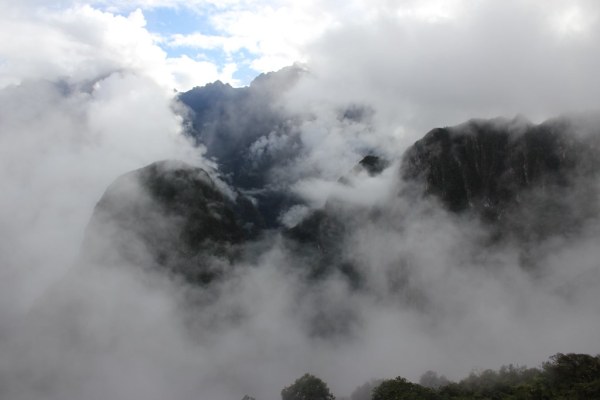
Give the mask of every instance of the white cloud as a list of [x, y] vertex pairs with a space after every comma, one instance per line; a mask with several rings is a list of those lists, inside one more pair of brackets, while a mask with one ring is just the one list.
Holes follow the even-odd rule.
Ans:
[[580, 5], [574, 4], [575, 5], [568, 6], [555, 12], [553, 17], [553, 21], [558, 34], [570, 36], [585, 35], [596, 22], [597, 24], [598, 14], [589, 14], [587, 9], [583, 10]]
[[205, 49], [222, 49], [227, 55], [243, 50], [249, 52], [252, 56], [252, 68], [261, 72], [273, 71], [303, 60], [302, 47], [331, 27], [332, 18], [326, 14], [317, 11], [315, 5], [300, 4], [292, 2], [242, 2], [231, 6], [215, 10], [208, 16], [213, 28], [218, 34], [205, 34], [201, 32], [196, 32], [189, 34], [176, 34], [166, 40], [169, 46]]
[[196, 85], [200, 85], [220, 79], [236, 83], [232, 77], [234, 66], [218, 66], [207, 61], [198, 61], [185, 56], [170, 59], [158, 45], [157, 38], [147, 31], [144, 16], [140, 9], [134, 10], [126, 17], [95, 9], [87, 5], [59, 10], [39, 9], [29, 14], [26, 9], [13, 8], [13, 15], [5, 14], [1, 18], [3, 27], [0, 31], [0, 84], [4, 86], [30, 79], [65, 79], [73, 81], [95, 80], [116, 70], [126, 70], [149, 77], [168, 89], [187, 90]]
[[[475, 21], [489, 18], [492, 26], [494, 19], [491, 15], [484, 15], [487, 10], [495, 9], [501, 18], [505, 10], [513, 10], [518, 19], [518, 13], [532, 13], [541, 19], [550, 20], [551, 30], [561, 35], [585, 35], [595, 24], [597, 7], [594, 2], [583, 0], [572, 2], [557, 0], [546, 2], [542, 5], [531, 1], [521, 2], [516, 9], [514, 2], [481, 2], [476, 4], [462, 0], [443, 1], [437, 0], [392, 2], [385, 0], [370, 1], [358, 0], [341, 4], [334, 0], [296, 2], [289, 0], [238, 0], [224, 1], [200, 0], [194, 1], [166, 0], [106, 1], [93, 2], [109, 11], [122, 12], [134, 11], [136, 7], [143, 9], [156, 9], [164, 7], [183, 9], [206, 17], [211, 25], [208, 33], [201, 31], [175, 35], [160, 39], [165, 45], [182, 48], [220, 50], [229, 55], [244, 50], [251, 54], [251, 66], [260, 72], [275, 70], [295, 62], [303, 62], [313, 56], [313, 50], [308, 46], [321, 38], [326, 33], [349, 27], [373, 28], [382, 25], [394, 24], [398, 26], [407, 25], [408, 30], [416, 23], [424, 23], [434, 30], [436, 25], [454, 23], [467, 26]], [[224, 67], [218, 64], [217, 69]]]
[[[597, 347], [598, 317], [596, 282], [591, 279], [575, 280], [577, 295], [568, 300], [555, 294], [555, 287], [596, 268], [597, 229], [575, 247], [559, 245], [543, 256], [551, 270], [538, 281], [518, 269], [518, 251], [510, 248], [483, 254], [474, 244], [479, 228], [436, 211], [428, 204], [403, 204], [393, 185], [397, 165], [378, 178], [356, 177], [350, 187], [330, 183], [358, 161], [357, 148], [378, 147], [397, 155], [409, 136], [420, 136], [426, 129], [472, 117], [518, 112], [543, 115], [598, 105], [598, 30], [594, 2], [577, 2], [574, 15], [564, 2], [480, 2], [476, 4], [373, 1], [241, 2], [147, 0], [136, 2], [103, 2], [115, 11], [127, 9], [129, 17], [88, 6], [43, 7], [43, 1], [0, 6], [0, 176], [3, 185], [0, 200], [0, 373], [10, 372], [10, 399], [41, 397], [30, 377], [58, 398], [106, 398], [158, 398], [241, 398], [245, 391], [271, 398], [306, 369], [323, 377], [340, 394], [372, 376], [390, 377], [400, 374], [414, 379], [433, 363], [457, 378], [474, 366], [492, 367], [511, 362], [537, 363], [557, 350], [590, 351]], [[143, 12], [131, 7], [188, 6], [197, 9], [211, 5], [220, 35], [176, 38], [198, 48], [248, 49], [255, 55], [254, 66], [265, 71], [306, 56], [313, 74], [289, 95], [285, 105], [313, 118], [299, 127], [307, 152], [296, 168], [315, 171], [319, 179], [301, 181], [295, 188], [316, 203], [324, 203], [329, 195], [350, 199], [354, 205], [392, 204], [380, 225], [367, 221], [354, 233], [344, 253], [364, 264], [368, 285], [383, 298], [350, 291], [336, 278], [319, 286], [304, 287], [292, 260], [277, 243], [221, 288], [228, 295], [182, 322], [177, 287], [149, 282], [128, 272], [88, 271], [72, 278], [64, 293], [80, 312], [42, 295], [69, 270], [94, 204], [108, 184], [119, 174], [166, 157], [203, 163], [180, 137], [180, 120], [171, 112], [172, 87], [185, 88], [217, 79], [231, 80], [237, 65], [215, 65], [186, 56], [168, 58], [144, 24]], [[309, 336], [307, 321], [326, 307], [355, 310], [358, 321], [350, 330], [354, 337], [335, 344]], [[5, 339], [40, 298], [54, 313], [26, 332], [24, 349]], [[430, 296], [431, 312], [422, 314], [407, 305], [389, 279], [410, 271], [408, 283]], [[368, 103], [374, 110], [373, 120], [363, 124], [339, 120], [339, 105]], [[283, 218], [291, 225], [307, 211], [297, 208]], [[194, 338], [182, 325], [198, 323]]]
[[[21, 304], [15, 304], [16, 310], [28, 304], [67, 268], [76, 255], [81, 236], [95, 203], [108, 184], [118, 175], [162, 158], [178, 158], [200, 163], [200, 153], [193, 151], [181, 135], [181, 121], [171, 110], [173, 79], [170, 71], [178, 71], [189, 86], [202, 78], [209, 80], [222, 75], [204, 63], [199, 76], [194, 64], [168, 60], [144, 27], [145, 23], [141, 10], [135, 11], [125, 18], [87, 6], [59, 9], [27, 8], [28, 2], [17, 5], [1, 5], [0, 27], [0, 169], [4, 186], [0, 209], [3, 239], [1, 262], [6, 273], [15, 275], [4, 291], [9, 297], [22, 291]], [[225, 73], [231, 75], [231, 67]]]
[[[572, 20], [564, 2], [556, 1], [543, 3], [510, 1], [498, 2], [488, 1], [476, 3], [459, 3], [446, 18], [418, 18], [409, 13], [398, 17], [397, 8], [375, 15], [366, 24], [363, 20], [347, 21], [311, 43], [305, 50], [313, 78], [304, 82], [291, 97], [300, 110], [310, 104], [366, 103], [376, 109], [375, 122], [378, 132], [390, 135], [393, 131], [415, 139], [433, 127], [456, 124], [474, 117], [513, 116], [520, 113], [536, 121], [563, 113], [600, 108], [596, 94], [600, 88], [600, 83], [595, 72], [600, 65], [600, 31], [598, 23], [599, 7], [592, 2], [575, 2], [571, 6], [585, 11], [575, 15], [585, 15], [585, 23], [576, 22], [578, 34], [561, 34], [556, 24], [557, 15]], [[305, 96], [311, 100], [301, 102]]]
[[188, 35], [179, 34], [175, 34], [170, 38], [166, 40], [167, 45], [173, 47], [184, 47], [194, 49], [203, 49], [207, 50], [222, 49], [225, 53], [230, 54], [244, 49], [256, 51], [256, 44], [254, 40], [238, 37], [227, 37], [215, 35], [207, 35], [199, 33], [186, 34]]
[[234, 86], [238, 86], [239, 82], [233, 76], [237, 69], [237, 65], [234, 63], [225, 64], [220, 71], [218, 66], [208, 61], [197, 61], [185, 56], [174, 58], [168, 58], [166, 61], [167, 68], [176, 83], [176, 88], [180, 91], [185, 91], [197, 86], [199, 86], [219, 80], [232, 84]]

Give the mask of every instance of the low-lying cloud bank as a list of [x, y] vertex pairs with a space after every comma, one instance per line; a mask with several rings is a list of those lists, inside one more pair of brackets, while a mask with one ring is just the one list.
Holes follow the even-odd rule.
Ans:
[[[476, 218], [448, 213], [435, 199], [397, 195], [412, 190], [400, 179], [399, 154], [429, 128], [460, 122], [474, 116], [511, 115], [518, 112], [544, 117], [566, 111], [596, 108], [597, 23], [589, 23], [584, 30], [548, 39], [545, 15], [531, 3], [524, 7], [511, 2], [466, 9], [467, 18], [434, 24], [418, 20], [405, 25], [384, 16], [379, 27], [346, 25], [313, 44], [307, 77], [277, 99], [282, 114], [295, 116], [291, 131], [262, 132], [249, 147], [256, 155], [300, 142], [299, 156], [273, 170], [268, 182], [284, 181], [306, 204], [299, 214], [325, 204], [349, 226], [336, 256], [360, 267], [360, 285], [338, 270], [313, 278], [315, 249], [300, 253], [274, 231], [236, 258], [214, 257], [214, 269], [228, 272], [209, 286], [197, 287], [151, 268], [136, 268], [119, 259], [102, 266], [82, 263], [78, 257], [86, 226], [102, 193], [116, 177], [161, 159], [178, 159], [203, 168], [215, 179], [217, 162], [203, 158], [204, 148], [189, 145], [180, 111], [174, 113], [169, 75], [153, 67], [164, 64], [164, 57], [148, 38], [135, 13], [127, 19], [86, 7], [35, 16], [30, 8], [2, 5], [3, 14], [18, 17], [1, 28], [0, 63], [0, 178], [4, 186], [0, 200], [0, 394], [7, 399], [175, 398], [240, 399], [245, 393], [260, 399], [278, 399], [280, 390], [307, 371], [322, 377], [338, 396], [347, 395], [366, 380], [401, 375], [413, 380], [429, 368], [456, 380], [475, 368], [497, 367], [508, 363], [536, 365], [558, 351], [598, 353], [598, 242], [600, 234], [597, 216], [586, 220], [574, 234], [555, 234], [527, 246], [509, 241], [489, 246], [488, 227]], [[381, 175], [348, 172], [370, 151], [396, 160]], [[118, 47], [113, 24], [132, 30], [126, 36], [136, 38]], [[39, 37], [39, 45], [18, 46], [11, 37]], [[153, 263], [143, 247], [132, 244], [141, 259]], [[596, 5], [581, 1], [577, 5], [595, 16]], [[523, 256], [534, 257], [536, 268], [528, 269]], [[504, 36], [506, 26], [516, 27]]]

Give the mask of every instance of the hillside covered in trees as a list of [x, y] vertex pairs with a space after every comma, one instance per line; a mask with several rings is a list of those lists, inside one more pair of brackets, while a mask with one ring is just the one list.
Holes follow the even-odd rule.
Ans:
[[[348, 400], [542, 400], [551, 399], [572, 400], [579, 399], [583, 400], [600, 398], [600, 355], [594, 356], [583, 354], [567, 354], [557, 353], [539, 368], [531, 368], [508, 365], [496, 370], [488, 369], [473, 373], [458, 382], [450, 382], [443, 376], [438, 376], [434, 371], [429, 371], [422, 375], [419, 383], [413, 383], [401, 377], [366, 383], [355, 390]], [[307, 374], [282, 390], [282, 400], [332, 400], [336, 397], [331, 393], [326, 383], [313, 375]]]

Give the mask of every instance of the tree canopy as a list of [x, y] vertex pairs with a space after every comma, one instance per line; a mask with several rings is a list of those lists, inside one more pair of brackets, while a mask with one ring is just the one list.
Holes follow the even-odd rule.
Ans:
[[325, 382], [313, 375], [307, 373], [298, 379], [291, 385], [283, 389], [281, 393], [282, 400], [336, 400]]
[[[600, 399], [600, 355], [593, 356], [585, 354], [569, 354], [557, 353], [539, 368], [528, 368], [521, 366], [508, 365], [496, 370], [487, 369], [479, 372], [473, 372], [467, 377], [458, 382], [450, 382], [443, 376], [438, 376], [434, 371], [428, 371], [421, 377], [420, 384], [413, 383], [402, 377], [380, 381], [371, 381], [357, 388], [349, 399], [372, 400], [555, 400], [577, 400]], [[312, 375], [306, 374], [281, 391], [282, 400], [335, 400], [326, 383]]]
[[437, 400], [441, 398], [432, 390], [417, 384], [412, 383], [401, 377], [398, 377], [394, 379], [384, 381], [372, 391], [372, 400]]

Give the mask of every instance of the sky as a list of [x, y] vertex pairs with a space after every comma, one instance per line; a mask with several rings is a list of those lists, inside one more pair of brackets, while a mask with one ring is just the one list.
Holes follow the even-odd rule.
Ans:
[[[458, 379], [474, 368], [495, 368], [511, 362], [535, 366], [557, 351], [596, 352], [599, 326], [597, 279], [580, 279], [597, 266], [598, 221], [583, 226], [580, 238], [559, 238], [534, 249], [548, 267], [539, 281], [519, 269], [519, 247], [509, 246], [487, 254], [475, 244], [482, 226], [454, 218], [426, 202], [413, 208], [396, 198], [397, 163], [379, 178], [361, 177], [353, 189], [338, 187], [339, 175], [351, 170], [366, 148], [396, 156], [433, 127], [458, 124], [472, 118], [512, 117], [518, 115], [535, 122], [565, 114], [600, 110], [600, 3], [590, 0], [446, 0], [307, 0], [176, 0], [86, 1], [0, 0], [0, 355], [0, 387], [8, 399], [192, 398], [233, 399], [249, 394], [264, 399], [277, 399], [282, 388], [309, 370], [324, 378], [337, 394], [345, 395], [370, 378], [405, 376], [415, 381], [428, 368]], [[217, 164], [206, 158], [204, 146], [193, 146], [184, 135], [186, 110], [173, 99], [180, 92], [218, 80], [236, 86], [248, 85], [257, 74], [279, 69], [300, 62], [309, 74], [281, 97], [279, 106], [291, 115], [309, 116], [298, 127], [305, 151], [295, 168], [310, 178], [295, 182], [295, 190], [309, 201], [322, 205], [335, 192], [361, 206], [389, 204], [389, 221], [406, 221], [407, 229], [364, 221], [346, 250], [372, 272], [370, 284], [381, 297], [356, 295], [334, 278], [318, 288], [307, 288], [286, 266], [295, 263], [277, 241], [244, 271], [214, 290], [235, 295], [221, 298], [201, 313], [182, 308], [180, 298], [189, 288], [127, 269], [75, 269], [85, 231], [98, 199], [118, 176], [162, 159], [179, 159], [218, 175]], [[333, 344], [307, 335], [306, 324], [325, 303], [333, 314], [353, 306], [359, 322], [351, 340]], [[404, 259], [412, 282], [430, 296], [433, 314], [424, 314], [410, 307], [398, 307], [404, 300], [392, 294], [384, 273]], [[373, 111], [364, 123], [340, 121], [339, 112], [350, 105], [364, 106]], [[568, 300], [555, 293], [565, 281], [581, 290]], [[286, 140], [265, 133], [260, 149]], [[239, 327], [221, 316], [244, 314]], [[185, 327], [192, 316], [198, 329], [196, 338]]]
[[[430, 109], [440, 117], [418, 126], [425, 129], [436, 123], [455, 123], [476, 114], [482, 116], [521, 114], [538, 121], [548, 116], [599, 106], [593, 95], [599, 83], [593, 72], [598, 68], [598, 6], [591, 0], [550, 0], [542, 5], [535, 1], [470, 1], [458, 0], [391, 1], [387, 0], [342, 2], [330, 0], [297, 2], [287, 0], [219, 1], [204, 0], [124, 1], [106, 0], [93, 2], [65, 0], [50, 4], [37, 0], [16, 3], [4, 2], [3, 46], [0, 50], [0, 86], [16, 82], [24, 77], [40, 75], [36, 69], [41, 67], [46, 75], [81, 77], [87, 72], [97, 75], [120, 64], [143, 72], [170, 90], [183, 91], [218, 80], [237, 86], [248, 85], [256, 75], [296, 63], [309, 64], [315, 76], [321, 77], [322, 95], [361, 96], [363, 101], [389, 103], [392, 96], [404, 114], [401, 122], [415, 122]], [[92, 56], [100, 58], [92, 68]], [[450, 98], [456, 110], [451, 110]], [[388, 111], [392, 116], [399, 111]]]
[[[85, 24], [86, 18], [95, 18], [97, 29], [108, 29], [121, 39], [135, 37], [137, 57], [146, 58], [145, 63], [162, 64], [162, 80], [181, 91], [219, 79], [236, 86], [246, 85], [259, 73], [277, 70], [294, 62], [303, 63], [314, 61], [320, 54], [317, 48], [328, 42], [333, 43], [335, 35], [345, 36], [360, 31], [368, 35], [384, 34], [374, 49], [384, 47], [384, 43], [400, 52], [404, 52], [406, 35], [419, 42], [420, 46], [437, 46], [435, 39], [436, 31], [445, 30], [450, 47], [459, 46], [456, 57], [468, 56], [459, 50], [476, 44], [477, 36], [464, 41], [470, 25], [489, 20], [490, 26], [479, 26], [485, 30], [497, 28], [496, 32], [483, 32], [490, 49], [516, 57], [523, 48], [534, 53], [541, 50], [529, 42], [528, 31], [543, 34], [546, 44], [585, 46], [587, 41], [595, 37], [597, 6], [592, 1], [571, 1], [553, 0], [541, 6], [536, 1], [508, 2], [502, 6], [492, 1], [471, 2], [459, 0], [392, 1], [386, 0], [341, 2], [332, 0], [296, 2], [286, 0], [218, 1], [207, 0], [123, 1], [108, 0], [87, 2], [66, 0], [52, 3], [30, 0], [16, 5], [6, 1], [7, 30], [25, 16], [34, 16], [38, 23], [60, 31], [68, 22], [68, 16], [82, 15], [81, 23]], [[436, 48], [429, 54], [414, 54], [409, 46], [408, 57], [423, 60], [436, 57]], [[27, 41], [36, 29], [22, 32], [19, 41]], [[10, 61], [10, 46], [3, 51], [5, 62]], [[80, 32], [62, 30], [64, 35], [76, 35]], [[548, 54], [535, 54], [538, 58], [552, 57]], [[63, 36], [65, 41], [78, 40], [73, 37]], [[392, 26], [403, 30], [384, 31]], [[519, 65], [515, 65], [516, 72], [524, 73]], [[24, 44], [19, 50], [24, 51], [30, 45]], [[82, 42], [90, 38], [80, 34]], [[124, 42], [117, 46], [124, 50]]]

